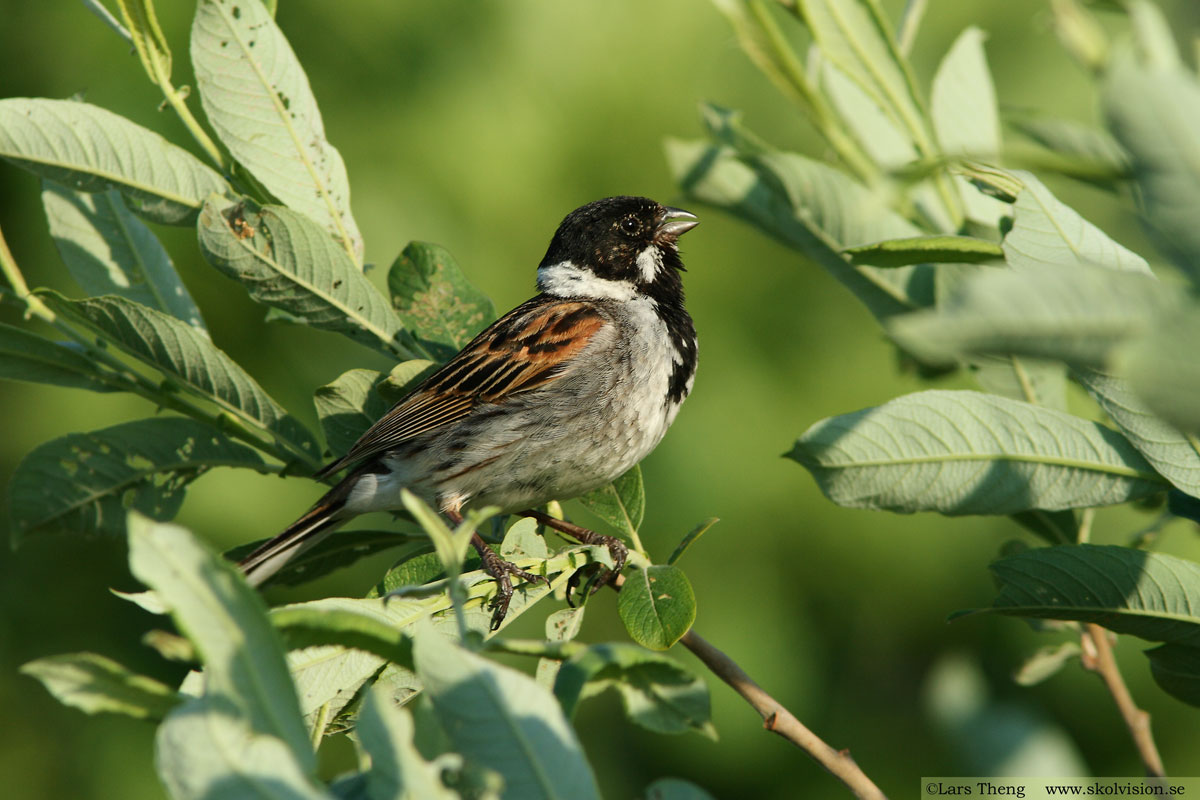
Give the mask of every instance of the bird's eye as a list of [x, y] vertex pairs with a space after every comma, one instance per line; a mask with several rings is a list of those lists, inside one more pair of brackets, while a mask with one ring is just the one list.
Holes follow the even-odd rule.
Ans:
[[623, 218], [619, 224], [622, 232], [627, 235], [633, 236], [638, 234], [641, 226], [637, 218], [633, 216], [630, 216]]

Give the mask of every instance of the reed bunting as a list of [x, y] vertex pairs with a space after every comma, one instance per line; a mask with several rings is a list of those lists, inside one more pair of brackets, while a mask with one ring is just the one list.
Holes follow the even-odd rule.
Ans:
[[[349, 473], [298, 520], [239, 563], [252, 585], [261, 584], [293, 557], [357, 514], [401, 508], [400, 491], [404, 487], [433, 503], [454, 523], [466, 507], [498, 506], [504, 512], [525, 512], [554, 499], [569, 499], [606, 484], [642, 460], [659, 443], [693, 386], [698, 347], [692, 320], [685, 309], [677, 238], [698, 223], [693, 214], [639, 197], [620, 196], [592, 202], [565, 216], [537, 270], [537, 295], [501, 317], [379, 419], [345, 454], [318, 473], [319, 478], [349, 467]], [[542, 581], [498, 557], [476, 533], [472, 541], [499, 588], [493, 602], [493, 630], [502, 622], [513, 592], [510, 576]], [[574, 537], [612, 545], [619, 572], [626, 552], [617, 540], [574, 528]]]

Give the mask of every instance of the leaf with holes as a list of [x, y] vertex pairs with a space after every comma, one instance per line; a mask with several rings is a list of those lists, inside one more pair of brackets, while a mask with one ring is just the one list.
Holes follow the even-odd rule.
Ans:
[[201, 0], [197, 5], [191, 36], [191, 54], [202, 107], [218, 136], [234, 157], [281, 202], [319, 223], [337, 240], [357, 266], [362, 260], [363, 242], [350, 208], [350, 190], [346, 169], [339, 152], [326, 139], [323, 121], [305, 73], [279, 26], [258, 0], [235, 1]]
[[691, 585], [686, 576], [677, 566], [653, 565], [644, 569], [632, 570], [628, 575], [618, 599], [618, 613], [631, 637], [639, 644], [652, 650], [667, 650], [690, 629], [696, 617], [696, 604]]
[[201, 249], [207, 261], [225, 274], [243, 284], [254, 300], [285, 311], [297, 320], [315, 328], [339, 332], [393, 357], [414, 358], [401, 322], [387, 302], [344, 251], [311, 219], [284, 206], [258, 206], [247, 200], [235, 203], [212, 197], [205, 204], [197, 225]]
[[449, 252], [440, 246], [423, 242], [411, 242], [396, 259], [388, 272], [388, 286], [394, 307], [407, 329], [416, 337], [435, 360], [446, 362], [497, 316], [490, 299], [469, 281]]
[[213, 427], [190, 419], [163, 417], [130, 422], [87, 433], [71, 434], [42, 444], [22, 460], [9, 483], [9, 510], [14, 544], [31, 534], [56, 531], [84, 534], [119, 534], [125, 531], [126, 512], [130, 507], [159, 520], [170, 519], [179, 510], [186, 485], [211, 467], [228, 466], [264, 470], [266, 465], [254, 450], [234, 442]]

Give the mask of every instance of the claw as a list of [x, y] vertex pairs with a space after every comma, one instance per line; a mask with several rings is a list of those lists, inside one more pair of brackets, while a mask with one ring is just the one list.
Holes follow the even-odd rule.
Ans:
[[493, 632], [497, 631], [507, 614], [514, 590], [510, 575], [530, 583], [543, 582], [549, 587], [551, 583], [547, 577], [527, 572], [498, 555], [480, 540], [480, 544], [475, 546], [482, 559], [484, 569], [497, 582], [497, 592], [488, 606], [494, 611], [489, 630]]

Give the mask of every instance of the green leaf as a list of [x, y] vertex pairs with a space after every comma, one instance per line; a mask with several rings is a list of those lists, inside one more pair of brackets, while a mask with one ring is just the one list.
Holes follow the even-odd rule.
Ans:
[[314, 394], [314, 404], [329, 448], [334, 454], [346, 453], [364, 432], [388, 410], [388, 404], [375, 389], [384, 376], [377, 371], [364, 369], [353, 369], [344, 373], [330, 383], [318, 388]]
[[928, 136], [911, 73], [897, 47], [888, 24], [874, 0], [800, 0], [797, 9], [823, 54], [872, 98], [881, 109], [925, 151], [929, 153]]
[[1005, 615], [1096, 623], [1118, 633], [1131, 634], [1147, 640], [1195, 647], [1200, 645], [1200, 565], [1171, 556], [1116, 546], [1074, 545], [1032, 549], [993, 563], [990, 568], [1001, 590], [989, 611]]
[[579, 497], [580, 502], [593, 513], [617, 530], [625, 538], [634, 538], [643, 519], [645, 506], [645, 495], [640, 466], [636, 465], [611, 483]]
[[1114, 347], [1145, 332], [1157, 320], [1180, 305], [1180, 295], [1148, 275], [1093, 267], [1063, 267], [1030, 272], [983, 268], [978, 276], [964, 282], [960, 290], [936, 311], [920, 312], [888, 321], [889, 334], [905, 349], [928, 363], [952, 363], [958, 359], [981, 354], [1014, 355], [1063, 360], [1078, 365], [1104, 367]]
[[[1200, 392], [1200, 360], [1195, 346], [1200, 339], [1200, 306], [1191, 305], [1179, 313], [1165, 316], [1146, 336], [1132, 342], [1117, 355], [1115, 369], [1128, 377], [1130, 384], [1147, 408], [1189, 435], [1189, 445], [1196, 446], [1195, 436], [1200, 434], [1200, 410], [1195, 401]], [[1188, 459], [1189, 466], [1195, 467], [1194, 452]], [[1198, 493], [1191, 489], [1184, 489], [1193, 495]]]
[[270, 614], [271, 621], [281, 633], [289, 649], [296, 649], [326, 645], [333, 645], [360, 650], [412, 669], [412, 644], [409, 637], [393, 626], [374, 615], [347, 608], [317, 608], [310, 606], [298, 605], [274, 609]]
[[1139, 56], [1143, 64], [1155, 72], [1180, 71], [1184, 68], [1170, 24], [1159, 7], [1149, 0], [1128, 0], [1126, 7]]
[[[812, 70], [820, 76], [821, 87], [856, 140], [873, 161], [888, 170], [897, 170], [910, 165], [919, 158], [911, 137], [889, 117], [873, 99], [841, 70], [826, 58], [822, 58], [818, 70]], [[809, 62], [822, 55], [818, 48], [809, 51]]]
[[370, 769], [365, 773], [366, 797], [370, 800], [458, 800], [459, 794], [445, 787], [441, 778], [443, 767], [439, 764], [427, 762], [421, 755], [414, 742], [415, 726], [411, 715], [407, 708], [397, 706], [392, 699], [380, 690], [370, 690], [366, 694], [355, 728], [360, 747], [370, 758]]
[[653, 565], [628, 574], [618, 600], [618, 612], [628, 632], [635, 642], [652, 650], [666, 650], [676, 643], [690, 628], [696, 617], [696, 604], [692, 588], [685, 574], [678, 567], [666, 565]]
[[[586, 605], [559, 609], [547, 616], [545, 624], [545, 637], [548, 642], [558, 643], [572, 641], [579, 633], [583, 622]], [[535, 677], [539, 684], [552, 691], [562, 664], [562, 659], [543, 657], [538, 660]]]
[[313, 727], [320, 716], [336, 717], [353, 701], [364, 685], [378, 677], [393, 655], [409, 666], [394, 667], [407, 675], [411, 675], [411, 645], [398, 641], [390, 642], [382, 633], [386, 628], [392, 637], [402, 637], [414, 622], [428, 617], [439, 607], [434, 604], [442, 597], [411, 600], [406, 598], [364, 599], [335, 597], [284, 606], [271, 611], [273, 621], [282, 613], [284, 622], [312, 614], [314, 618], [348, 615], [371, 618], [380, 635], [370, 647], [358, 646], [372, 643], [362, 634], [349, 627], [350, 645], [333, 644], [337, 632], [320, 634], [325, 638], [316, 638], [319, 632], [302, 628], [285, 632], [285, 639], [295, 646], [313, 644], [287, 652], [287, 662], [300, 699], [301, 711], [308, 725]]
[[128, 197], [135, 211], [150, 220], [166, 224], [191, 224], [207, 195], [229, 191], [223, 178], [185, 150], [167, 142], [164, 138], [111, 112], [89, 104], [65, 100], [10, 98], [0, 100], [0, 156], [38, 175], [79, 191], [94, 192], [115, 188]]
[[[959, 35], [941, 62], [933, 79], [930, 105], [933, 127], [943, 154], [947, 156], [995, 162], [1002, 150], [999, 116], [994, 86], [983, 46], [986, 35], [978, 28], [970, 26]], [[960, 176], [954, 176], [954, 182], [970, 220], [994, 228], [1001, 217], [1008, 214], [1005, 204], [983, 194]]]
[[[351, 531], [341, 531], [300, 552], [262, 585], [295, 586], [313, 581], [341, 568], [378, 553], [424, 541], [424, 537], [384, 530], [355, 530]], [[236, 563], [269, 540], [263, 539], [233, 548], [224, 554], [227, 559]]]
[[1187, 646], [1176, 644], [1167, 644], [1148, 650], [1146, 654], [1150, 660], [1152, 676], [1157, 684], [1170, 695], [1190, 705], [1200, 707], [1200, 647]]
[[139, 57], [151, 80], [159, 84], [168, 80], [172, 70], [172, 57], [169, 46], [158, 22], [152, 0], [116, 0]]
[[108, 296], [72, 301], [48, 290], [39, 290], [38, 295], [54, 310], [99, 335], [133, 357], [159, 371], [193, 394], [216, 405], [247, 425], [269, 432], [291, 452], [312, 466], [318, 461], [318, 447], [311, 433], [294, 417], [273, 400], [240, 365], [213, 344], [207, 334], [172, 316], [117, 296]]
[[405, 557], [389, 569], [372, 590], [373, 596], [382, 596], [406, 587], [419, 587], [443, 577], [446, 572], [437, 553], [427, 552]]
[[157, 519], [170, 519], [180, 507], [186, 485], [208, 469], [222, 465], [264, 470], [264, 463], [254, 450], [232, 441], [211, 426], [188, 419], [163, 417], [125, 423], [88, 433], [71, 434], [40, 445], [20, 462], [8, 486], [11, 529], [14, 545], [33, 533], [60, 531], [85, 534], [117, 534], [125, 532], [125, 513], [130, 507]]
[[[201, 545], [187, 530], [173, 525], [158, 524], [132, 513], [128, 522], [130, 567], [133, 575], [159, 594], [181, 632], [193, 641], [204, 663], [204, 696], [175, 710], [159, 733], [159, 769], [176, 777], [167, 781], [169, 789], [175, 781], [193, 782], [209, 771], [201, 767], [218, 758], [241, 759], [242, 742], [238, 739], [226, 739], [216, 752], [193, 752], [190, 760], [172, 746], [170, 759], [163, 752], [165, 740], [179, 747], [203, 736], [198, 717], [213, 726], [209, 736], [219, 736], [217, 725], [247, 729], [271, 741], [271, 750], [283, 749], [291, 769], [312, 777], [317, 767], [284, 658], [283, 643], [269, 620], [261, 597], [245, 583], [236, 567]], [[253, 779], [269, 781], [272, 776], [264, 769]], [[237, 740], [239, 747], [228, 746]]]
[[[1073, 371], [1073, 376], [1087, 391], [1123, 434], [1157, 471], [1179, 489], [1191, 495], [1200, 497], [1200, 442], [1195, 435], [1184, 434], [1155, 414], [1135, 393], [1135, 387], [1121, 378], [1091, 370], [1082, 369]], [[1176, 377], [1168, 371], [1162, 377], [1169, 385]], [[1151, 365], [1135, 362], [1134, 371], [1146, 368]]]
[[994, 394], [1058, 410], [1066, 411], [1066, 367], [1059, 362], [1009, 355], [975, 355], [969, 359], [969, 369], [981, 388]]
[[335, 800], [334, 796], [320, 787], [300, 752], [278, 737], [260, 730], [221, 694], [206, 693], [179, 706], [159, 728], [156, 736], [155, 765], [167, 796], [175, 800], [211, 800], [215, 798], [285, 798], [289, 800]]
[[853, 264], [867, 264], [878, 267], [896, 267], [926, 263], [986, 263], [1002, 258], [1004, 254], [1000, 246], [990, 241], [964, 236], [934, 235], [888, 240], [850, 248], [845, 251]]
[[846, 507], [900, 512], [933, 511], [949, 515], [982, 514], [1012, 514], [1033, 509], [1056, 510], [1120, 503], [1162, 491], [1166, 483], [1122, 436], [1099, 424], [1064, 413], [992, 395], [967, 391], [926, 391], [900, 397], [883, 405], [820, 421], [803, 434], [788, 455], [810, 471], [827, 498]]
[[530, 557], [545, 559], [549, 557], [549, 551], [545, 538], [538, 533], [538, 523], [531, 518], [523, 518], [514, 523], [505, 535], [499, 550], [501, 556], [510, 561], [515, 558]]
[[423, 631], [416, 637], [415, 654], [417, 672], [433, 702], [435, 712], [458, 751], [467, 759], [499, 771], [504, 777], [506, 794], [522, 798], [561, 798], [565, 800], [583, 800], [600, 797], [592, 771], [569, 724], [553, 696], [526, 675], [493, 662], [457, 646], [433, 631]]
[[362, 261], [363, 242], [350, 209], [350, 190], [345, 166], [338, 151], [327, 141], [321, 116], [303, 69], [279, 27], [259, 1], [200, 0], [192, 27], [191, 54], [203, 109], [218, 136], [233, 156], [267, 189], [284, 204], [320, 224], [333, 235], [357, 265]]
[[89, 194], [74, 191], [46, 179], [43, 183], [42, 197], [51, 235], [64, 262], [85, 293], [92, 296], [114, 294], [169, 314], [199, 329], [206, 328], [200, 312], [172, 264], [169, 255], [149, 228], [128, 210], [119, 192], [113, 190]]
[[1122, 246], [1056, 198], [1031, 173], [1015, 172], [1025, 187], [1017, 195], [1013, 210], [1013, 225], [1002, 244], [1006, 261], [1015, 269], [1036, 271], [1067, 266], [1095, 266], [1150, 275], [1149, 267], [1144, 259]]
[[0, 323], [0, 378], [41, 383], [101, 392], [118, 391], [121, 387], [120, 382], [70, 345], [53, 341], [15, 327]]
[[495, 308], [487, 296], [471, 284], [449, 252], [437, 245], [423, 242], [410, 242], [391, 266], [388, 275], [388, 285], [393, 305], [403, 324], [421, 343], [435, 360], [447, 361], [496, 318]]
[[712, 795], [691, 782], [680, 779], [667, 777], [658, 779], [648, 786], [646, 790], [645, 800], [714, 800]]
[[1192, 73], [1184, 69], [1162, 70], [1143, 67], [1127, 55], [1113, 59], [1107, 72], [1102, 97], [1110, 130], [1121, 146], [1129, 153], [1145, 222], [1156, 235], [1156, 243], [1194, 283], [1200, 282], [1200, 226], [1195, 225], [1200, 213], [1200, 142], [1194, 134], [1200, 127], [1200, 83]]
[[699, 524], [686, 534], [666, 561], [667, 565], [673, 565], [678, 561], [691, 545], [703, 535], [710, 528], [720, 520], [715, 517], [710, 517]]
[[21, 673], [39, 680], [54, 697], [65, 705], [77, 708], [86, 713], [119, 713], [139, 719], [161, 720], [181, 699], [176, 692], [160, 682], [131, 672], [123, 666], [107, 657], [92, 653], [75, 653], [42, 658], [24, 664], [20, 669]]
[[[846, 247], [880, 240], [918, 235], [920, 230], [901, 221], [873, 194], [831, 168], [811, 162], [810, 181], [792, 181], [794, 202], [776, 181], [745, 164], [731, 148], [704, 143], [668, 140], [666, 147], [671, 173], [689, 197], [728, 211], [756, 225], [785, 244], [800, 251], [849, 289], [879, 320], [932, 303], [932, 268], [926, 266], [883, 270], [871, 267], [851, 265], [840, 252]], [[849, 227], [854, 240], [842, 241], [823, 226], [846, 233], [845, 225], [835, 223], [843, 212], [859, 223]], [[855, 209], [860, 200], [867, 206]]]
[[314, 328], [339, 332], [393, 357], [410, 358], [416, 357], [407, 344], [396, 341], [402, 334], [402, 324], [387, 302], [344, 251], [335, 244], [318, 225], [304, 215], [281, 206], [257, 206], [247, 200], [232, 204], [215, 197], [205, 204], [198, 223], [200, 246], [206, 259], [225, 274], [244, 284], [252, 299], [282, 310]]
[[1129, 155], [1108, 132], [1066, 119], [1048, 118], [1018, 119], [1008, 121], [1019, 132], [1061, 158], [1063, 163], [1052, 166], [1058, 171], [1078, 177], [1095, 181], [1102, 186], [1113, 181], [1130, 177], [1132, 173]]
[[1073, 543], [1077, 537], [1079, 526], [1075, 511], [1067, 510], [1050, 512], [1035, 509], [1030, 511], [1021, 512], [1011, 515], [1013, 521], [1051, 544]]
[[590, 695], [612, 686], [620, 693], [627, 715], [636, 724], [659, 733], [679, 733], [695, 731], [715, 739], [708, 689], [703, 680], [671, 659], [629, 644], [615, 643], [593, 645], [564, 662], [555, 682], [554, 691], [568, 717], [573, 715], [587, 686]]

